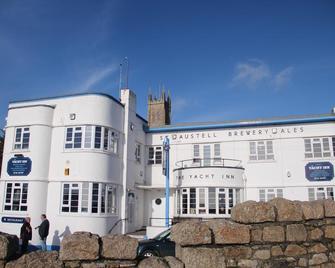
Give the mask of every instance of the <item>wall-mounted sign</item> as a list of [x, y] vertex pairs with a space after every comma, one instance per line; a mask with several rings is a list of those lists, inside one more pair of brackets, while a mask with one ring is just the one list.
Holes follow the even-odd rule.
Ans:
[[4, 223], [15, 223], [22, 224], [24, 222], [24, 218], [22, 217], [2, 217], [1, 221]]
[[305, 167], [305, 174], [306, 178], [310, 181], [329, 181], [333, 179], [334, 175], [334, 169], [332, 163], [328, 162], [310, 162], [312, 163], [308, 163]]
[[30, 174], [31, 170], [32, 163], [31, 159], [27, 157], [20, 156], [18, 157], [14, 157], [9, 160], [7, 166], [7, 172], [9, 176], [26, 176]]

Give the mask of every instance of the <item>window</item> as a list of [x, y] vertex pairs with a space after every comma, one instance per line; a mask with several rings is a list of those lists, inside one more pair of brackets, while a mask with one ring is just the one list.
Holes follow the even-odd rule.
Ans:
[[267, 202], [268, 201], [277, 197], [283, 197], [283, 189], [279, 188], [275, 188], [277, 189], [259, 189], [259, 201]]
[[194, 144], [193, 147], [193, 163], [200, 163], [201, 159], [200, 161], [200, 145], [198, 144]]
[[[196, 165], [201, 165], [202, 162], [204, 166], [208, 166], [222, 164], [221, 149], [221, 144], [217, 143], [213, 144], [202, 144], [204, 145], [194, 144], [193, 147], [193, 164]], [[202, 161], [203, 158], [203, 163]]]
[[84, 144], [84, 148], [92, 148], [92, 136], [93, 132], [92, 131], [93, 127], [91, 126], [86, 126], [85, 131], [85, 137]]
[[135, 159], [137, 163], [141, 163], [141, 144], [138, 144], [137, 142], [135, 149]]
[[204, 166], [210, 166], [211, 162], [211, 146], [209, 145], [204, 145], [203, 148], [204, 162]]
[[95, 126], [95, 139], [94, 148], [96, 149], [100, 149], [101, 147], [101, 139], [102, 131], [102, 127], [97, 126], [96, 128]]
[[111, 152], [117, 154], [118, 150], [118, 134], [111, 129], [106, 127], [97, 126], [93, 126], [87, 125], [89, 126], [75, 127], [70, 127], [66, 128], [65, 149], [96, 149]]
[[265, 141], [251, 141], [249, 144], [250, 153], [249, 160], [253, 161], [260, 160], [274, 160], [273, 142], [272, 140], [269, 140]]
[[81, 148], [82, 144], [82, 127], [70, 127], [66, 129], [66, 138], [65, 147], [66, 149], [77, 148]]
[[103, 144], [103, 148], [104, 150], [108, 150], [108, 141], [109, 133], [109, 129], [105, 128], [104, 129], [104, 135]]
[[199, 214], [206, 214], [206, 203], [205, 198], [206, 200], [205, 192], [205, 188], [199, 188]]
[[5, 201], [4, 210], [9, 211], [27, 211], [27, 207], [28, 187], [28, 183], [17, 183], [11, 182], [13, 183], [7, 183], [6, 186], [6, 190]]
[[196, 188], [190, 188], [190, 214], [196, 214]]
[[209, 188], [208, 191], [208, 200], [209, 214], [216, 214], [216, 188]]
[[214, 144], [214, 164], [221, 163], [221, 145], [219, 144]]
[[156, 146], [158, 147], [149, 147], [148, 156], [148, 163], [149, 165], [156, 164], [162, 164], [162, 147], [160, 146]]
[[117, 194], [115, 185], [99, 183], [94, 183], [84, 182], [82, 183], [64, 183], [62, 187], [62, 191], [61, 212], [66, 213], [80, 213], [105, 214], [117, 214], [117, 209], [116, 194]]
[[331, 149], [330, 144], [332, 144], [333, 152], [333, 156], [335, 152], [334, 150], [335, 146], [335, 138], [333, 137], [331, 138], [325, 137], [323, 138], [310, 138], [304, 139], [305, 153], [305, 158], [314, 158], [331, 157]]
[[211, 187], [207, 188], [184, 188], [176, 190], [176, 210], [178, 215], [185, 216], [203, 215], [225, 217], [229, 217], [231, 213], [232, 208], [236, 204], [241, 202], [241, 189], [227, 188], [222, 188]]
[[15, 129], [15, 136], [14, 149], [17, 150], [24, 150], [29, 149], [30, 132], [30, 128], [28, 127], [21, 127]]
[[109, 148], [112, 153], [117, 154], [118, 152], [118, 137], [117, 133], [112, 131], [111, 133], [110, 131], [110, 143]]
[[331, 198], [333, 201], [334, 199], [334, 188], [332, 187], [317, 187], [313, 188], [308, 188], [308, 197], [309, 201], [326, 199]]

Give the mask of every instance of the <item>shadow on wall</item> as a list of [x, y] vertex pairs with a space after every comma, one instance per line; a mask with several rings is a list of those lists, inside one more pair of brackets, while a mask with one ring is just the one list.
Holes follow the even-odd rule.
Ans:
[[65, 238], [66, 236], [71, 235], [71, 231], [69, 227], [70, 226], [66, 226], [64, 231], [63, 231], [60, 235], [58, 230], [55, 230], [52, 241], [51, 249], [54, 250], [58, 250], [61, 242], [61, 238]]

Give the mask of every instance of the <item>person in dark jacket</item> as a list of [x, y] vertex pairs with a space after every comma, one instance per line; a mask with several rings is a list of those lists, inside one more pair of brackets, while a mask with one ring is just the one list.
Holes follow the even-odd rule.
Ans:
[[45, 214], [42, 214], [41, 217], [42, 223], [39, 225], [41, 226], [35, 227], [39, 229], [40, 242], [42, 251], [46, 251], [47, 249], [46, 243], [47, 237], [49, 233], [49, 222]]
[[33, 239], [32, 238], [32, 229], [30, 223], [31, 219], [28, 217], [24, 219], [24, 222], [22, 226], [21, 227], [20, 234], [20, 238], [22, 242], [21, 247], [21, 253], [23, 254], [27, 252], [29, 240]]

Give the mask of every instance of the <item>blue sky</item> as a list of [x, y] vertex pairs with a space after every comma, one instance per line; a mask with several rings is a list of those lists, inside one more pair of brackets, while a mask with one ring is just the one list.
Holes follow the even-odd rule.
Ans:
[[119, 64], [126, 55], [130, 61], [129, 86], [138, 96], [138, 112], [146, 117], [146, 103], [149, 86], [156, 93], [161, 83], [172, 92], [173, 122], [230, 120], [301, 114], [328, 113], [335, 104], [335, 1], [310, 1], [306, 0], [282, 1], [132, 1], [128, 0], [110, 1], [61, 0], [55, 1], [36, 0], [28, 1], [0, 0], [0, 125], [4, 125], [9, 101], [85, 92], [105, 92], [118, 97]]

